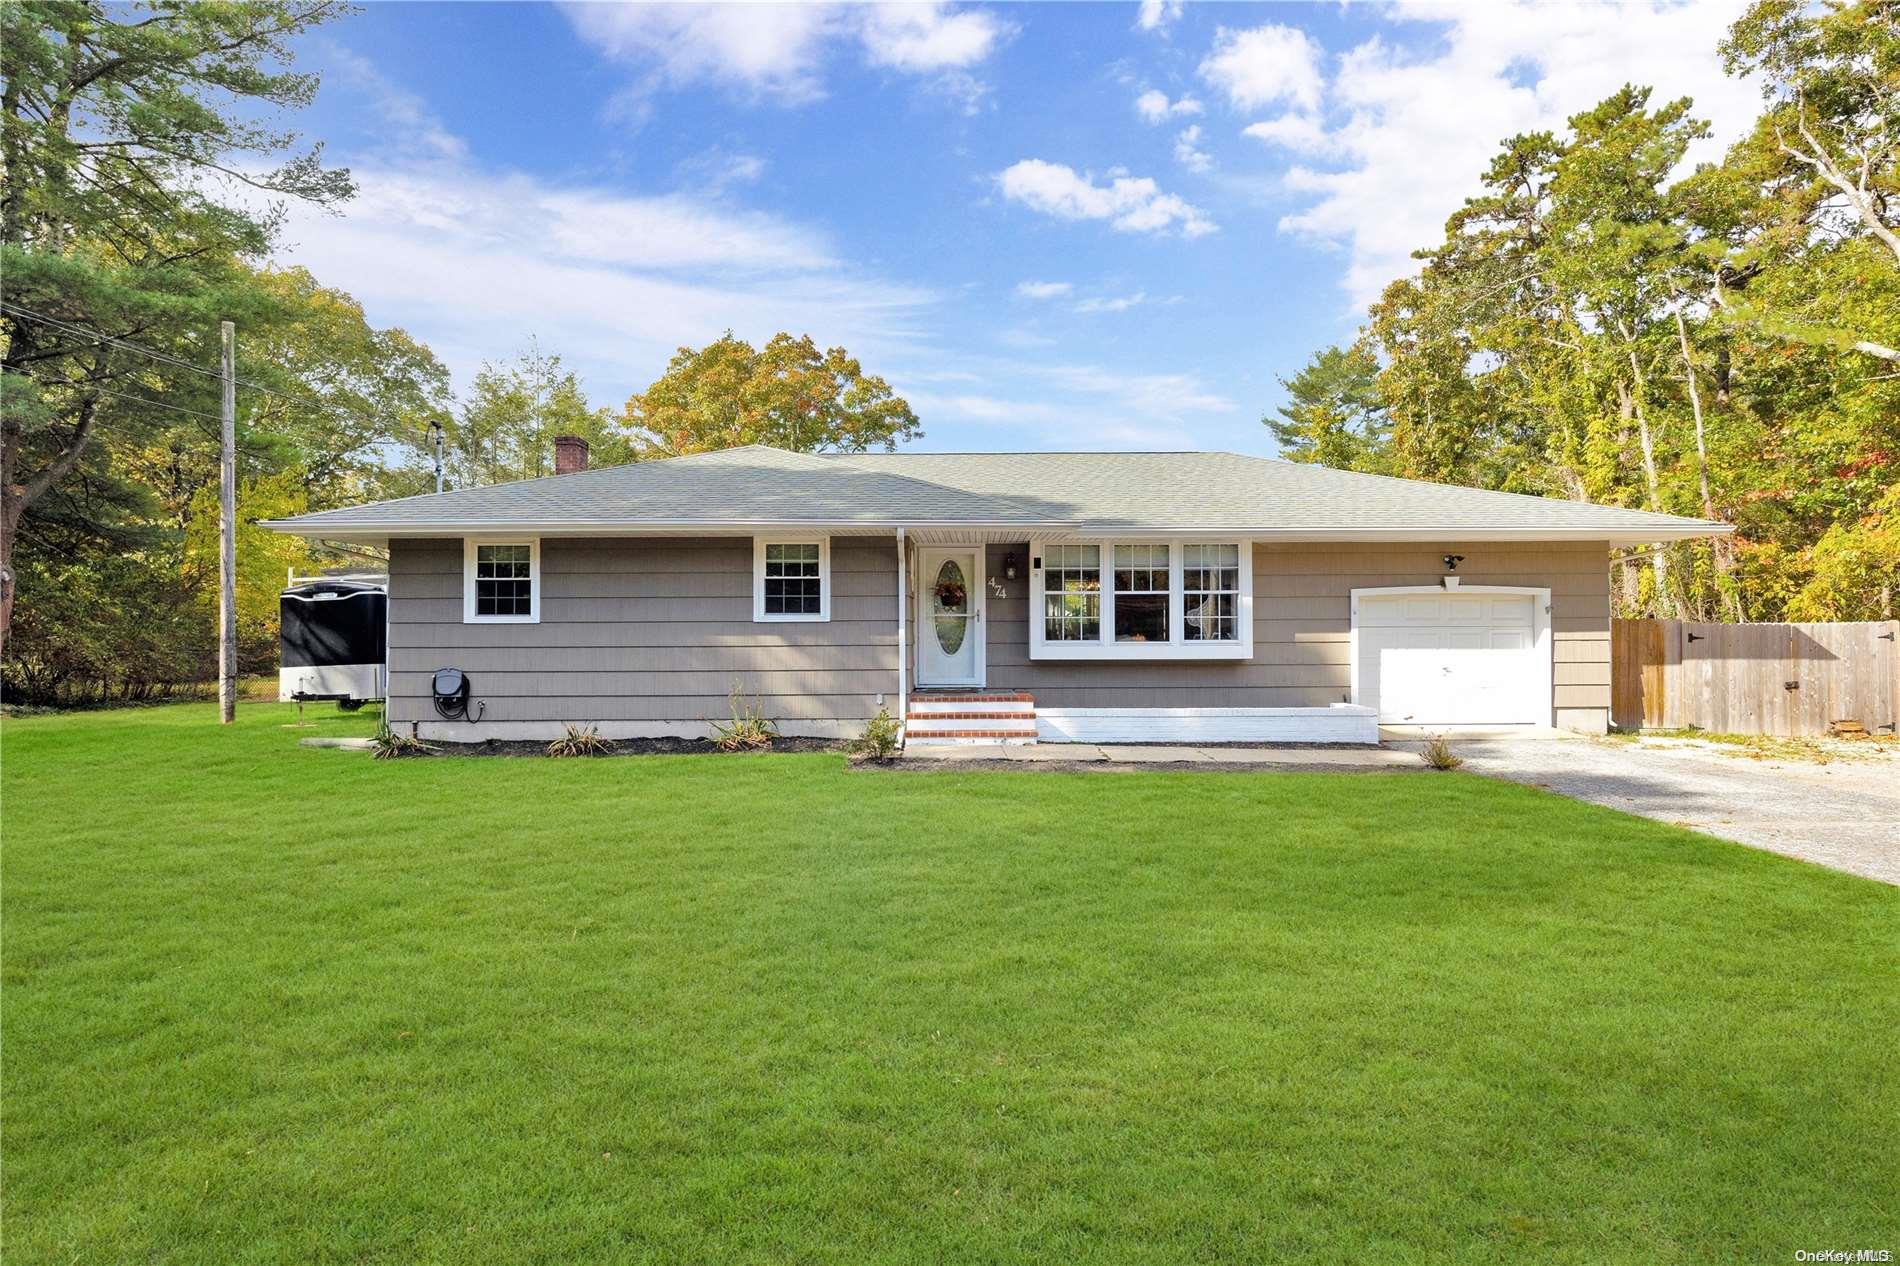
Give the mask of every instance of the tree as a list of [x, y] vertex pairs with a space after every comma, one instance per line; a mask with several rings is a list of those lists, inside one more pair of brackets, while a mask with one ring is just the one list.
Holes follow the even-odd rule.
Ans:
[[447, 429], [447, 468], [454, 486], [468, 487], [553, 474], [553, 438], [562, 435], [577, 435], [589, 441], [591, 463], [602, 465], [620, 464], [634, 459], [627, 435], [617, 427], [606, 410], [591, 408], [576, 374], [563, 369], [559, 355], [544, 352], [532, 339], [528, 347], [502, 366], [487, 362], [477, 375], [455, 421]]
[[102, 426], [123, 415], [106, 406], [126, 384], [151, 374], [155, 363], [102, 336], [177, 344], [184, 330], [201, 333], [192, 357], [202, 363], [218, 318], [229, 313], [237, 260], [263, 257], [283, 212], [216, 194], [237, 185], [270, 198], [334, 204], [352, 193], [347, 173], [322, 167], [319, 152], [258, 121], [273, 109], [301, 107], [313, 97], [316, 77], [286, 70], [291, 39], [342, 11], [334, 0], [235, 0], [229, 3], [120, 5], [95, 0], [0, 5], [0, 265], [8, 279], [0, 330], [0, 647], [11, 622], [15, 594], [14, 545], [24, 514], [78, 468]]
[[1289, 460], [1373, 473], [1391, 473], [1390, 423], [1378, 383], [1380, 365], [1368, 345], [1358, 341], [1349, 348], [1329, 347], [1318, 353], [1293, 379], [1280, 379], [1291, 400], [1277, 409], [1279, 417], [1262, 419], [1276, 439], [1281, 455]]
[[622, 420], [644, 456], [673, 456], [759, 443], [805, 452], [827, 451], [860, 452], [876, 447], [893, 450], [898, 441], [921, 437], [917, 416], [881, 377], [865, 374], [859, 362], [840, 347], [820, 352], [811, 337], [778, 333], [760, 350], [728, 333], [701, 349], [680, 348], [662, 377], [627, 401]]
[[[1884, 0], [1814, 8], [1788, 0], [1763, 0], [1737, 23], [1724, 47], [1731, 69], [1763, 77], [1769, 97], [1759, 126], [1715, 164], [1678, 176], [1688, 145], [1704, 133], [1685, 99], [1652, 106], [1650, 90], [1630, 85], [1570, 119], [1567, 131], [1510, 137], [1414, 276], [1395, 281], [1371, 310], [1365, 337], [1381, 364], [1376, 387], [1390, 422], [1389, 458], [1398, 474], [1726, 519], [1739, 528], [1734, 540], [1672, 545], [1625, 555], [1616, 602], [1618, 613], [1778, 619], [1805, 612], [1870, 618], [1890, 609], [1894, 569], [1885, 559], [1900, 452], [1900, 380], [1882, 350], [1900, 345], [1900, 262], [1887, 239], [1900, 208], [1894, 170], [1900, 5]], [[1345, 466], [1362, 460], [1351, 448], [1314, 448], [1315, 459]]]

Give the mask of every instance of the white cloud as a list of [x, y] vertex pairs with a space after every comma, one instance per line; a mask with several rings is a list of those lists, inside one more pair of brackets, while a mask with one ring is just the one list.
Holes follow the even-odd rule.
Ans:
[[466, 146], [460, 137], [453, 135], [421, 98], [396, 84], [367, 59], [333, 42], [323, 41], [322, 50], [326, 64], [340, 70], [345, 78], [374, 101], [377, 116], [391, 125], [385, 134], [398, 143], [398, 147], [420, 157], [453, 160], [466, 154]]
[[1065, 296], [1073, 290], [1072, 283], [1062, 282], [1025, 281], [1016, 286], [1015, 293], [1020, 297], [1038, 300], [1043, 300]]
[[[608, 55], [643, 68], [657, 82], [676, 88], [703, 81], [727, 84], [758, 98], [786, 105], [801, 105], [824, 97], [824, 60], [835, 46], [855, 46], [865, 64], [912, 74], [932, 76], [967, 100], [984, 91], [966, 72], [987, 58], [1014, 28], [986, 9], [955, 9], [941, 3], [855, 5], [833, 4], [638, 4], [570, 3], [563, 7], [576, 33]], [[652, 89], [653, 81], [635, 85], [636, 96]]]
[[1183, 0], [1141, 0], [1137, 18], [1137, 25], [1140, 30], [1165, 32], [1167, 26], [1181, 17], [1183, 10]]
[[1147, 297], [1143, 291], [1129, 295], [1113, 297], [1094, 297], [1083, 300], [1074, 305], [1073, 310], [1079, 314], [1108, 314], [1124, 312], [1145, 302]]
[[1273, 119], [1252, 124], [1243, 129], [1243, 135], [1258, 139], [1270, 145], [1277, 145], [1295, 152], [1311, 154], [1323, 154], [1334, 148], [1334, 140], [1326, 131], [1322, 123], [1312, 115], [1289, 113]]
[[823, 233], [796, 223], [679, 194], [639, 196], [457, 165], [356, 161], [351, 164], [361, 190], [339, 216], [293, 207], [281, 255], [362, 300], [379, 324], [402, 325], [426, 340], [463, 382], [482, 360], [505, 355], [533, 333], [580, 371], [600, 403], [611, 403], [655, 377], [677, 345], [704, 343], [728, 329], [757, 340], [782, 329], [810, 333], [823, 345], [843, 344], [872, 359], [916, 345], [921, 315], [938, 301], [930, 290], [868, 277], [843, 265]]
[[1150, 89], [1145, 91], [1136, 99], [1135, 106], [1138, 113], [1148, 124], [1159, 124], [1173, 117], [1198, 115], [1203, 112], [1202, 102], [1190, 95], [1171, 102], [1168, 96], [1159, 90]]
[[1118, 169], [1109, 172], [1108, 184], [1097, 184], [1090, 173], [1078, 173], [1068, 166], [1031, 158], [1014, 164], [997, 176], [1004, 197], [1056, 218], [1072, 220], [1107, 220], [1118, 230], [1129, 232], [1163, 232], [1177, 228], [1184, 237], [1193, 238], [1216, 232], [1218, 227], [1200, 210], [1176, 195], [1162, 193], [1153, 179], [1133, 177]]
[[1001, 429], [1012, 444], [1030, 443], [1049, 449], [1189, 449], [1201, 447], [1195, 433], [1208, 419], [1235, 414], [1239, 406], [1211, 389], [1193, 373], [1132, 374], [1093, 365], [1051, 365], [1037, 361], [993, 360], [979, 364], [986, 390], [908, 392], [906, 397], [928, 426], [947, 423]]
[[1203, 128], [1197, 124], [1185, 129], [1177, 135], [1174, 147], [1174, 155], [1177, 161], [1192, 171], [1203, 172], [1210, 170], [1213, 164], [1211, 156], [1199, 148], [1203, 135]]
[[1041, 366], [1036, 372], [1051, 384], [1077, 392], [1113, 396], [1132, 412], [1158, 418], [1177, 419], [1190, 414], [1234, 412], [1238, 406], [1232, 401], [1216, 393], [1190, 374], [1134, 374], [1088, 366]]
[[893, 3], [873, 6], [866, 10], [860, 34], [867, 60], [874, 65], [916, 72], [965, 69], [986, 59], [1009, 28], [986, 10], [950, 11], [944, 4], [915, 4]]
[[1219, 29], [1212, 52], [1199, 66], [1201, 76], [1227, 93], [1228, 100], [1236, 109], [1247, 111], [1282, 102], [1307, 111], [1319, 108], [1322, 88], [1320, 47], [1298, 28], [1268, 24], [1247, 30]]
[[565, 12], [578, 34], [610, 56], [651, 66], [657, 74], [675, 87], [706, 79], [742, 87], [759, 96], [797, 104], [823, 96], [819, 65], [824, 44], [835, 28], [836, 14], [826, 5], [637, 5], [580, 3], [565, 6]]
[[1695, 97], [1695, 114], [1713, 121], [1714, 137], [1693, 147], [1688, 161], [1713, 160], [1751, 125], [1760, 102], [1753, 86], [1723, 75], [1714, 44], [1747, 0], [1710, 0], [1695, 7], [1654, 0], [1622, 5], [1555, 6], [1523, 0], [1472, 7], [1443, 0], [1402, 4], [1396, 17], [1436, 24], [1427, 54], [1405, 53], [1375, 36], [1344, 55], [1328, 91], [1336, 125], [1323, 133], [1309, 115], [1296, 113], [1247, 128], [1248, 135], [1304, 153], [1329, 155], [1327, 166], [1294, 166], [1283, 175], [1286, 187], [1309, 198], [1309, 206], [1282, 219], [1281, 229], [1344, 245], [1350, 256], [1343, 284], [1355, 305], [1369, 301], [1391, 280], [1416, 270], [1410, 252], [1440, 239], [1445, 218], [1478, 189], [1480, 173], [1506, 137], [1525, 131], [1563, 128], [1566, 117], [1587, 109], [1627, 82], [1657, 86], [1652, 106], [1682, 94]]

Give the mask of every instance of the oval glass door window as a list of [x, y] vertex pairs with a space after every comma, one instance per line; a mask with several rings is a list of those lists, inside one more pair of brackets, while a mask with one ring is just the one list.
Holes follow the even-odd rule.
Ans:
[[963, 570], [953, 559], [942, 563], [933, 587], [934, 631], [944, 655], [956, 655], [967, 635], [969, 598]]

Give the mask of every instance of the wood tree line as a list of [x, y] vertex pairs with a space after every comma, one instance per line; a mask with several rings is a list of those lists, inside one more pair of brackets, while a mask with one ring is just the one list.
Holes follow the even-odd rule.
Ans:
[[730, 336], [677, 356], [664, 377], [617, 414], [590, 404], [574, 374], [536, 344], [485, 368], [458, 399], [431, 349], [400, 329], [375, 329], [351, 296], [271, 260], [289, 202], [341, 208], [355, 192], [348, 172], [324, 164], [321, 147], [268, 120], [290, 118], [314, 97], [318, 77], [293, 69], [291, 40], [347, 12], [336, 0], [225, 0], [217, 5], [47, 0], [0, 5], [0, 559], [0, 685], [9, 701], [69, 702], [144, 695], [213, 677], [218, 443], [217, 326], [222, 317], [238, 322], [240, 663], [255, 671], [275, 668], [276, 600], [286, 571], [351, 560], [254, 527], [257, 519], [433, 489], [432, 427], [444, 434], [449, 487], [549, 474], [555, 434], [581, 433], [605, 463], [761, 440], [808, 449], [887, 446], [919, 432], [909, 405], [844, 352], [783, 333], [758, 349]]
[[1759, 82], [1765, 102], [1752, 130], [1717, 162], [1682, 171], [1688, 146], [1708, 133], [1687, 98], [1657, 102], [1651, 89], [1629, 86], [1569, 120], [1568, 130], [1509, 137], [1481, 176], [1481, 191], [1448, 219], [1443, 240], [1418, 252], [1420, 272], [1387, 287], [1352, 346], [1326, 349], [1286, 384], [1291, 401], [1267, 420], [1287, 457], [1328, 465], [1725, 520], [1739, 529], [1732, 540], [1626, 552], [1618, 568], [1618, 614], [1732, 620], [1888, 618], [1900, 578], [1900, 4], [1885, 0], [1813, 7], [1797, 0], [1761, 0], [1731, 28], [1719, 47], [1728, 71]]

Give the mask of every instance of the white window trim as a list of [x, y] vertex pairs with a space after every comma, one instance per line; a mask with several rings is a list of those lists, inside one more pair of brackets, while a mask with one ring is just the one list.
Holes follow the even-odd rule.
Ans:
[[[1253, 656], [1253, 552], [1250, 538], [1210, 537], [1187, 540], [1160, 540], [1137, 537], [1103, 537], [1060, 541], [1032, 540], [1029, 545], [1032, 566], [1030, 578], [1029, 647], [1031, 660], [1143, 661], [1244, 660]], [[1051, 546], [1061, 544], [1097, 545], [1101, 551], [1101, 635], [1096, 642], [1045, 641], [1043, 613], [1043, 569], [1036, 566]], [[1164, 642], [1118, 642], [1114, 640], [1113, 548], [1117, 545], [1166, 545], [1169, 551], [1169, 639]], [[1238, 547], [1240, 563], [1236, 618], [1238, 638], [1234, 641], [1188, 641], [1184, 635], [1184, 544], [1230, 544]]]
[[[481, 536], [465, 538], [464, 547], [463, 622], [467, 624], [482, 623], [540, 623], [542, 592], [540, 538], [519, 536]], [[477, 615], [476, 610], [476, 558], [478, 545], [528, 545], [530, 552], [530, 612], [526, 615]]]
[[[827, 622], [831, 619], [832, 576], [830, 564], [830, 538], [822, 535], [777, 535], [754, 537], [753, 599], [753, 622]], [[817, 613], [767, 613], [765, 609], [765, 566], [767, 545], [806, 545], [817, 544], [819, 552], [820, 608]]]

